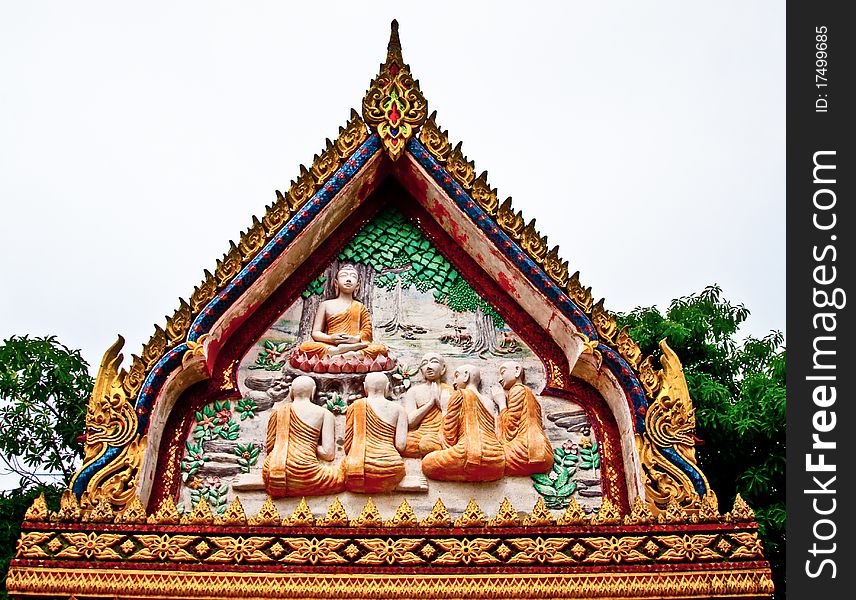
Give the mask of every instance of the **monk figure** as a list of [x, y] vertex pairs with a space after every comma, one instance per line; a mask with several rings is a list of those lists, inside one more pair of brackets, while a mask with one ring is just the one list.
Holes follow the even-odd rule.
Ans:
[[404, 408], [407, 414], [409, 431], [407, 438], [407, 446], [403, 453], [405, 457], [421, 458], [431, 451], [441, 449], [439, 434], [442, 423], [442, 410], [447, 406], [451, 388], [442, 381], [446, 370], [445, 359], [437, 353], [429, 352], [424, 355], [420, 364], [420, 371], [426, 383], [413, 386], [407, 392], [403, 400]]
[[400, 454], [406, 447], [407, 435], [407, 418], [402, 406], [387, 400], [389, 381], [384, 373], [373, 372], [366, 375], [364, 386], [366, 397], [357, 400], [346, 410], [346, 428], [344, 442], [346, 456], [344, 462], [345, 488], [350, 491], [360, 493], [382, 493], [392, 491], [405, 476], [404, 461]]
[[335, 283], [337, 294], [336, 298], [321, 302], [314, 319], [311, 336], [314, 341], [305, 341], [298, 349], [310, 358], [314, 356], [320, 358], [353, 352], [373, 359], [380, 355], [387, 356], [387, 348], [382, 344], [372, 342], [372, 323], [368, 310], [361, 302], [354, 300], [353, 296], [359, 285], [359, 276], [355, 266], [345, 264], [338, 270]]
[[497, 436], [492, 401], [479, 394], [480, 372], [475, 366], [461, 365], [456, 370], [454, 376], [455, 391], [451, 394], [446, 413], [443, 418], [439, 440], [443, 449], [431, 452], [424, 457], [422, 463], [423, 472], [429, 479], [452, 481], [494, 481], [503, 477], [505, 466], [504, 450]]
[[545, 473], [551, 469], [554, 461], [552, 447], [544, 431], [540, 404], [531, 390], [524, 385], [525, 373], [521, 365], [511, 360], [501, 364], [499, 368], [499, 378], [501, 386], [494, 386], [492, 393], [493, 398], [500, 408], [499, 419], [500, 438], [505, 449], [506, 475], [515, 476], [527, 476], [538, 473]]
[[331, 461], [335, 456], [334, 418], [331, 412], [311, 402], [315, 392], [315, 382], [309, 376], [298, 376], [291, 384], [291, 402], [284, 401], [276, 404], [269, 420], [266, 447], [267, 454], [262, 469], [262, 476], [266, 490], [273, 497], [298, 496], [314, 496], [338, 493], [344, 490], [344, 482], [341, 468], [321, 463], [320, 459]]

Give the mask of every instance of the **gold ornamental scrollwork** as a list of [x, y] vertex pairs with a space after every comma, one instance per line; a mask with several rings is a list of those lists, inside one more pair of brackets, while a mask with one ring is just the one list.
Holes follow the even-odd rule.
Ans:
[[[422, 127], [419, 134], [419, 140], [432, 156], [441, 164], [445, 164], [451, 152], [451, 147], [448, 132], [439, 128], [436, 122], [436, 110], [430, 116]], [[494, 191], [494, 203], [495, 201], [495, 189]]]
[[656, 397], [649, 405], [645, 415], [646, 433], [635, 436], [644, 474], [645, 494], [650, 506], [656, 515], [667, 510], [672, 503], [680, 508], [696, 512], [700, 504], [698, 495], [691, 478], [663, 453], [664, 449], [676, 453], [696, 470], [706, 490], [710, 489], [704, 474], [698, 469], [695, 454], [695, 412], [680, 361], [664, 339], [660, 344], [662, 355], [660, 360], [663, 370], [657, 373], [649, 372], [647, 378], [649, 387], [658, 389]]
[[363, 99], [362, 105], [363, 119], [377, 133], [387, 154], [393, 161], [403, 155], [407, 142], [427, 119], [427, 103], [419, 88], [418, 81], [413, 79], [408, 65], [403, 62], [397, 22], [393, 20], [386, 62], [382, 64], [380, 70]]

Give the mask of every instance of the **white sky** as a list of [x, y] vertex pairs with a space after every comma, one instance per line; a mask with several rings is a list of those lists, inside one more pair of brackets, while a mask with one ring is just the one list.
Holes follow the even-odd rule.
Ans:
[[385, 56], [391, 18], [399, 19], [403, 53], [439, 121], [496, 188], [537, 225], [610, 310], [667, 302], [718, 282], [732, 301], [744, 303], [753, 312], [744, 333], [759, 335], [785, 327], [785, 28], [783, 1], [662, 2], [428, 3], [143, 2], [0, 2], [0, 16], [0, 336], [56, 334], [65, 345], [81, 348], [94, 373], [103, 352], [121, 332], [127, 340], [125, 353], [138, 352], [157, 324], [161, 324], [239, 234], [315, 155], [356, 107]]

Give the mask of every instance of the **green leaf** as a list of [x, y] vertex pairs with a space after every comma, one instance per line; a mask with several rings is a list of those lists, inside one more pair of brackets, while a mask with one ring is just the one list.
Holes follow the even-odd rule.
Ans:
[[542, 485], [551, 486], [552, 482], [546, 474], [534, 474], [530, 476], [534, 481]]
[[534, 487], [541, 495], [546, 497], [549, 496], [557, 496], [557, 491], [553, 487], [541, 484], [536, 482], [532, 482]]

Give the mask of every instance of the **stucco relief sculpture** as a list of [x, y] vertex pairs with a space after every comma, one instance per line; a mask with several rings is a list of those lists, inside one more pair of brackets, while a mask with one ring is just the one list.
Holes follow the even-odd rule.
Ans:
[[429, 352], [424, 355], [420, 363], [419, 369], [426, 383], [413, 386], [406, 393], [404, 399], [404, 408], [407, 414], [409, 431], [407, 437], [407, 444], [402, 456], [416, 458], [420, 458], [432, 451], [441, 449], [439, 437], [443, 418], [443, 409], [447, 406], [451, 391], [451, 387], [443, 381], [446, 370], [446, 359], [436, 352]]
[[365, 305], [354, 299], [354, 294], [360, 284], [358, 272], [352, 265], [343, 265], [339, 270], [336, 277], [337, 296], [333, 299], [323, 301], [319, 306], [314, 320], [311, 335], [312, 341], [303, 342], [299, 347], [300, 352], [310, 359], [314, 358], [319, 359], [352, 353], [374, 359], [380, 356], [387, 357], [388, 351], [385, 345], [373, 341], [372, 324], [370, 315]]
[[390, 384], [384, 373], [369, 373], [365, 379], [366, 397], [357, 400], [347, 408], [344, 446], [347, 454], [344, 461], [345, 485], [348, 491], [360, 493], [380, 493], [392, 491], [405, 476], [404, 461], [400, 453], [405, 449], [407, 441], [407, 416], [400, 405], [387, 399]]
[[544, 473], [552, 468], [554, 460], [552, 447], [544, 431], [541, 407], [533, 392], [524, 384], [525, 373], [520, 363], [508, 361], [501, 364], [499, 370], [499, 385], [492, 388], [492, 395], [499, 408], [499, 428], [500, 438], [505, 450], [505, 474], [511, 476], [526, 476], [538, 473]]
[[266, 446], [267, 455], [262, 468], [262, 476], [266, 490], [273, 497], [326, 495], [340, 492], [345, 488], [341, 466], [324, 464], [320, 460], [331, 461], [335, 458], [335, 436], [333, 415], [327, 410], [312, 403], [315, 390], [315, 382], [309, 376], [298, 376], [291, 384], [291, 402], [283, 401], [275, 405], [268, 423]]
[[505, 453], [497, 435], [492, 401], [479, 393], [481, 378], [480, 370], [472, 365], [461, 365], [455, 370], [454, 379], [456, 390], [451, 395], [446, 413], [443, 417], [440, 442], [443, 449], [434, 451], [424, 457], [422, 463], [423, 472], [429, 479], [449, 481], [494, 481], [502, 478], [505, 470]]

